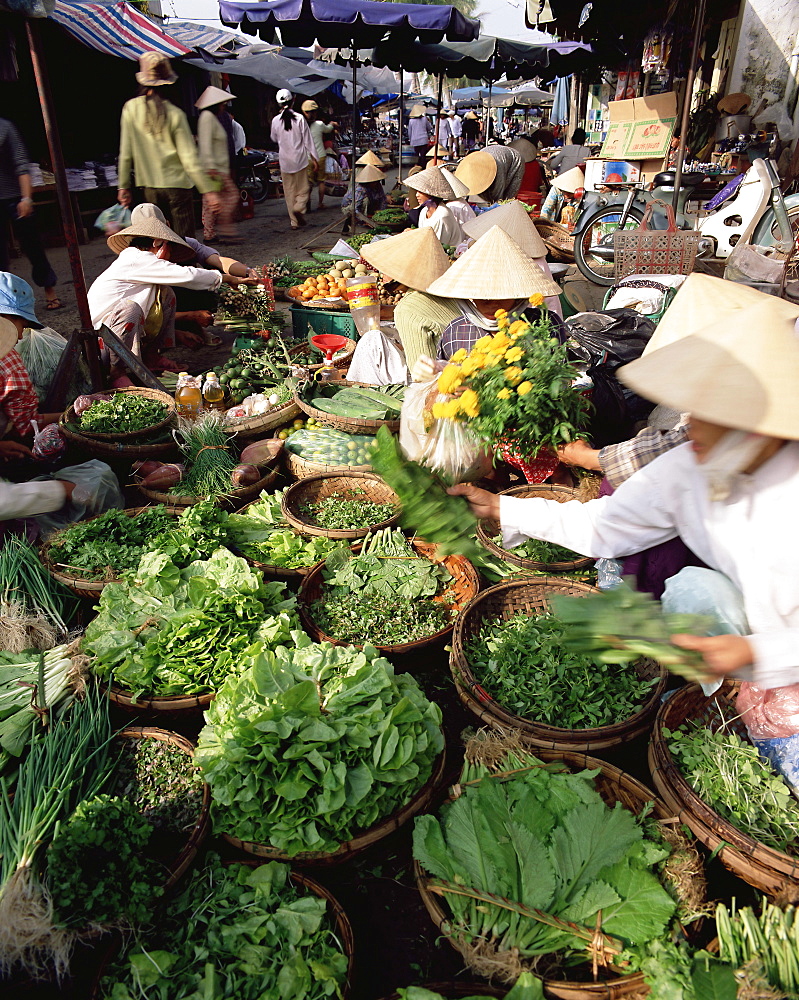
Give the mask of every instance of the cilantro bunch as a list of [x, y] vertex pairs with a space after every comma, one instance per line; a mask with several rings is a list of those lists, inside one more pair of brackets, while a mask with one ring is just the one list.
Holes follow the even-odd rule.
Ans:
[[118, 392], [109, 400], [96, 400], [81, 414], [79, 422], [81, 430], [97, 433], [113, 434], [128, 433], [144, 430], [162, 422], [170, 412], [166, 403], [131, 393]]

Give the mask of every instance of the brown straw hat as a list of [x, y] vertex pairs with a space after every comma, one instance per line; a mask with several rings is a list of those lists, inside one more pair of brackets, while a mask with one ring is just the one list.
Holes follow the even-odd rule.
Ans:
[[748, 94], [741, 92], [737, 92], [726, 96], [716, 103], [718, 110], [729, 115], [736, 115], [744, 113], [751, 103], [752, 99]]
[[[6, 318], [0, 315], [0, 359], [4, 358], [9, 352], [15, 348], [18, 340], [18, 333], [16, 325]], [[420, 231], [426, 232], [429, 230], [425, 229]], [[432, 228], [428, 232], [433, 233]]]
[[149, 51], [143, 53], [139, 58], [140, 71], [136, 73], [136, 80], [142, 87], [154, 87], [174, 84], [178, 78], [174, 71], [168, 58], [160, 52]]
[[559, 191], [572, 194], [585, 186], [585, 177], [583, 171], [578, 167], [574, 167], [555, 177], [552, 181], [552, 185]]
[[456, 176], [468, 187], [471, 195], [480, 194], [489, 188], [496, 178], [497, 170], [497, 162], [488, 152], [478, 151], [469, 154], [461, 161], [455, 172]]
[[360, 158], [354, 162], [358, 165], [365, 166], [369, 165], [382, 168], [384, 164], [383, 160], [379, 157], [371, 150], [367, 150]]
[[454, 191], [440, 170], [435, 166], [430, 166], [411, 177], [406, 178], [405, 185], [410, 188], [432, 197], [440, 198], [446, 201], [454, 199]]
[[219, 104], [234, 100], [236, 95], [215, 86], [208, 86], [203, 92], [195, 103], [195, 107], [199, 110], [203, 110]]
[[527, 139], [521, 137], [508, 144], [510, 148], [515, 149], [522, 156], [524, 163], [529, 163], [536, 159], [538, 152], [537, 147]]
[[385, 180], [385, 174], [377, 167], [372, 165], [362, 166], [355, 176], [356, 181], [360, 183], [368, 183]]
[[762, 302], [719, 319], [710, 325], [619, 369], [621, 381], [643, 397], [724, 427], [752, 432], [776, 438], [799, 440], [799, 343], [795, 325], [799, 315], [799, 307], [768, 295], [762, 295]]
[[171, 244], [174, 248], [172, 255], [173, 262], [178, 263], [190, 260], [195, 257], [195, 251], [176, 233], [164, 223], [154, 216], [145, 217], [120, 232], [108, 237], [107, 244], [114, 253], [119, 254], [130, 245], [133, 238], [138, 237], [146, 237], [162, 240]]
[[522, 299], [537, 293], [546, 296], [558, 296], [561, 290], [501, 227], [494, 226], [460, 257], [445, 274], [430, 285], [428, 289], [429, 294], [447, 298], [470, 299]]
[[400, 234], [364, 245], [361, 250], [361, 255], [373, 267], [397, 281], [415, 290], [424, 291], [438, 278], [448, 270], [451, 262], [431, 227], [425, 227], [420, 229], [410, 229]]
[[456, 176], [454, 172], [442, 166], [436, 167], [444, 172], [444, 176], [448, 184], [452, 187], [455, 198], [460, 199], [465, 198], [469, 193], [468, 187]]
[[473, 239], [478, 239], [495, 226], [502, 228], [527, 255], [533, 259], [546, 257], [547, 249], [536, 227], [521, 202], [514, 200], [482, 213], [476, 218], [468, 221], [463, 227], [464, 233]]

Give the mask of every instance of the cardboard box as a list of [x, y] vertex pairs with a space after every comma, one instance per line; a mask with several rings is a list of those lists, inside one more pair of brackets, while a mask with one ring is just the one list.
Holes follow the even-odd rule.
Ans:
[[591, 157], [586, 160], [585, 169], [585, 189], [594, 191], [609, 181], [613, 182], [632, 183], [637, 182], [640, 178], [640, 164], [636, 162], [613, 160], [605, 160], [598, 157]]
[[609, 122], [606, 139], [598, 156], [603, 159], [624, 161], [637, 160], [661, 160], [668, 152], [677, 116], [676, 93], [669, 92], [642, 98], [610, 102], [609, 107]]

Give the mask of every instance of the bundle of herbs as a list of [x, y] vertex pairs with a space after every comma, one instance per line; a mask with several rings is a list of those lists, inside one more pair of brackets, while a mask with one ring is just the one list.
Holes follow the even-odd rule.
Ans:
[[385, 646], [403, 644], [427, 638], [449, 625], [454, 617], [453, 609], [445, 601], [433, 599], [442, 595], [453, 578], [444, 565], [418, 555], [400, 530], [385, 528], [367, 538], [357, 556], [348, 548], [342, 548], [330, 554], [324, 563], [322, 595], [311, 606], [310, 611], [314, 621], [328, 635], [340, 641]]
[[738, 979], [743, 991], [738, 996], [793, 998], [799, 997], [799, 913], [795, 905], [788, 905], [783, 909], [764, 898], [761, 902], [759, 913], [750, 906], [737, 906], [734, 898], [729, 908], [723, 903], [718, 904], [715, 915], [720, 958], [738, 972]]
[[165, 553], [145, 553], [136, 571], [125, 582], [107, 584], [102, 594], [96, 618], [88, 625], [83, 642], [83, 651], [94, 659], [90, 665], [96, 675], [140, 696], [194, 695], [218, 690], [228, 676], [239, 674], [247, 650], [255, 642], [271, 647], [290, 640], [290, 631], [295, 625], [295, 598], [287, 598], [282, 583], [265, 581], [246, 564], [245, 560], [220, 547], [206, 560], [195, 560], [183, 568], [176, 566]]
[[498, 703], [515, 714], [552, 726], [575, 730], [604, 726], [623, 721], [639, 711], [658, 678], [641, 678], [632, 663], [619, 666], [598, 663], [589, 655], [573, 652], [567, 642], [569, 626], [552, 614], [518, 614], [503, 621], [486, 622], [465, 646], [466, 658], [476, 678]]
[[100, 985], [100, 1000], [161, 1000], [165, 998], [234, 998], [238, 1000], [262, 1000], [266, 997], [280, 997], [286, 1000], [325, 1000], [341, 996], [346, 982], [348, 962], [325, 900], [290, 881], [288, 866], [272, 862], [253, 868], [240, 864], [224, 865], [216, 854], [209, 854], [203, 867], [193, 872], [184, 890], [167, 904], [162, 920], [144, 935], [127, 941], [123, 952], [109, 968]]
[[323, 528], [337, 530], [349, 530], [382, 523], [392, 518], [397, 512], [394, 504], [389, 502], [385, 503], [371, 500], [363, 490], [348, 489], [315, 502], [303, 504], [300, 508], [300, 512], [310, 523]]
[[225, 496], [231, 493], [233, 485], [231, 476], [238, 463], [233, 451], [232, 436], [225, 430], [222, 417], [217, 412], [206, 412], [195, 421], [181, 420], [175, 436], [186, 466], [183, 478], [169, 490], [174, 494], [202, 498], [212, 498]]
[[169, 407], [167, 403], [133, 393], [117, 392], [109, 400], [97, 399], [79, 417], [80, 430], [93, 433], [112, 434], [124, 434], [146, 430], [162, 422], [169, 414]]
[[[509, 992], [505, 996], [505, 1000], [544, 1000], [543, 983], [530, 972], [523, 972]], [[411, 986], [397, 991], [401, 1000], [447, 1000], [443, 995], [433, 990], [418, 986]], [[463, 1000], [488, 1000], [488, 997], [493, 997], [495, 993], [486, 991], [480, 993], [480, 988], [475, 986], [475, 995], [464, 997]]]
[[392, 665], [373, 649], [312, 643], [305, 634], [294, 633], [296, 648], [280, 647], [255, 654], [244, 674], [229, 677], [206, 713], [207, 724], [200, 735], [195, 756], [212, 791], [214, 828], [245, 841], [267, 844], [291, 857], [306, 851], [330, 852], [408, 803], [427, 781], [443, 746], [440, 709], [426, 699], [414, 678], [406, 674], [395, 675]]
[[[553, 543], [535, 539], [528, 539], [520, 545], [513, 547], [513, 554], [519, 557], [544, 564], [548, 564], [564, 562], [573, 562], [585, 558], [574, 551]], [[493, 536], [492, 540], [498, 547], [503, 548], [502, 533]]]
[[44, 567], [35, 548], [20, 536], [7, 534], [0, 550], [0, 650], [17, 653], [32, 649], [47, 650], [55, 646], [67, 636], [71, 620], [77, 607], [77, 601], [63, 585], [54, 580]]

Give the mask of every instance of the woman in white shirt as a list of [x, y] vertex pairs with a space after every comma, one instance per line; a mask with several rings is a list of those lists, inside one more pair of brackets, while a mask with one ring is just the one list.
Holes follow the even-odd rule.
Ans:
[[445, 203], [455, 197], [455, 192], [438, 167], [432, 166], [406, 179], [405, 185], [415, 191], [418, 203], [421, 207], [418, 223], [419, 228], [431, 227], [443, 246], [457, 246], [463, 238], [461, 225]]
[[271, 138], [278, 146], [279, 163], [284, 194], [292, 229], [296, 230], [306, 224], [305, 216], [310, 198], [310, 185], [307, 168], [310, 162], [316, 167], [317, 161], [316, 148], [307, 122], [303, 116], [290, 109], [292, 94], [284, 89], [277, 92], [276, 98], [278, 105], [282, 107], [281, 112], [273, 118], [271, 125]]

